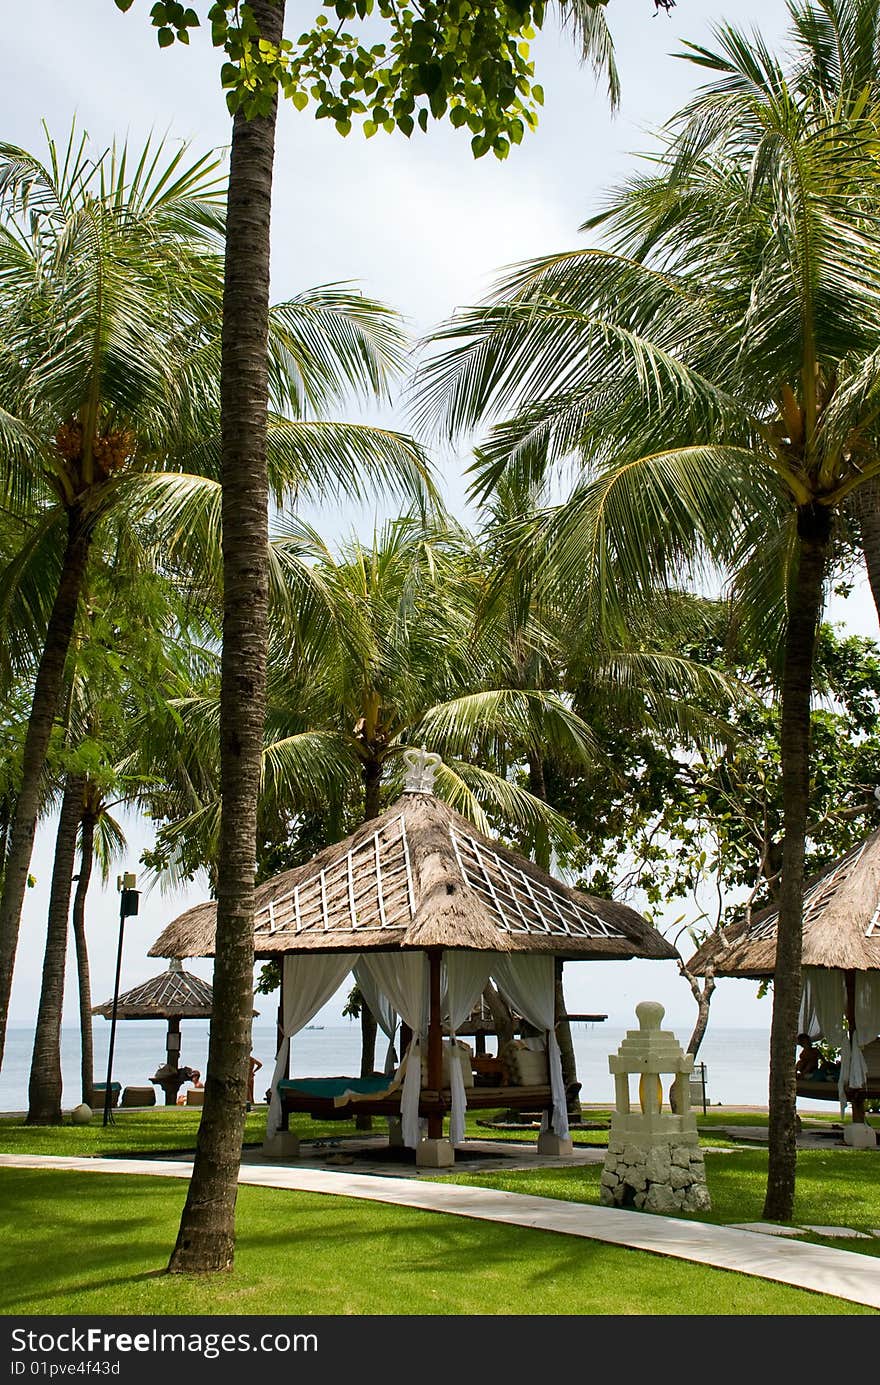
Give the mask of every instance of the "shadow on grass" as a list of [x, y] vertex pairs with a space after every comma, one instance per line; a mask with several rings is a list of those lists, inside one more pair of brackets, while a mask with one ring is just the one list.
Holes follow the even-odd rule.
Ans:
[[239, 1233], [235, 1272], [229, 1275], [169, 1276], [163, 1273], [174, 1239], [186, 1184], [151, 1178], [5, 1170], [0, 1187], [19, 1194], [4, 1211], [10, 1233], [2, 1237], [3, 1285], [10, 1304], [3, 1311], [146, 1313], [264, 1314], [267, 1310], [305, 1314], [679, 1314], [684, 1301], [693, 1314], [811, 1314], [861, 1311], [833, 1300], [692, 1264], [553, 1233], [332, 1196], [242, 1187], [239, 1202]]

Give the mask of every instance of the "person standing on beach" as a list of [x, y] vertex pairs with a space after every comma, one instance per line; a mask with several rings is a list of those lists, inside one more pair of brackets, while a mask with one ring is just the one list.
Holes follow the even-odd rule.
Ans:
[[249, 1110], [254, 1103], [254, 1087], [255, 1075], [262, 1067], [262, 1063], [255, 1056], [251, 1055], [250, 1060], [250, 1067], [247, 1082], [247, 1105]]

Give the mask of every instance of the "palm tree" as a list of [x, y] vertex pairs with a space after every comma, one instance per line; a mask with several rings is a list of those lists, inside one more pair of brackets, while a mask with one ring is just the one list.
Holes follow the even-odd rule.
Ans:
[[154, 456], [184, 415], [193, 413], [194, 389], [201, 383], [194, 343], [206, 314], [217, 304], [217, 250], [223, 223], [212, 159], [205, 157], [186, 168], [182, 149], [163, 163], [163, 150], [146, 147], [132, 173], [125, 150], [93, 162], [73, 133], [63, 154], [50, 139], [47, 167], [21, 149], [0, 145], [0, 423], [5, 491], [13, 504], [38, 498], [41, 512], [27, 546], [32, 554], [51, 528], [60, 540], [54, 593], [36, 673], [15, 812], [10, 831], [0, 915], [0, 1059], [2, 1054], [20, 916], [35, 831], [41, 778], [95, 527], [119, 494], [121, 477], [146, 454]]
[[[563, 819], [508, 777], [522, 745], [533, 744], [538, 734], [579, 765], [590, 760], [591, 743], [586, 727], [571, 713], [558, 689], [535, 690], [506, 683], [494, 630], [478, 631], [475, 622], [482, 574], [478, 549], [464, 530], [446, 530], [409, 518], [388, 523], [369, 546], [353, 540], [336, 553], [312, 530], [289, 520], [272, 542], [268, 702], [261, 772], [259, 839], [268, 843], [298, 813], [317, 812], [325, 816], [328, 841], [345, 834], [344, 818], [375, 818], [386, 795], [400, 791], [404, 750], [423, 743], [445, 755], [436, 790], [485, 830], [489, 813], [529, 839], [542, 830], [549, 841], [570, 845], [574, 841]], [[137, 739], [145, 762], [155, 766], [154, 816], [167, 819], [158, 837], [157, 859], [163, 869], [188, 874], [217, 860], [219, 809], [217, 753], [218, 698], [216, 669], [208, 662], [189, 687], [169, 694], [166, 706], [156, 705], [138, 726]]]
[[120, 858], [125, 845], [125, 838], [121, 828], [109, 811], [114, 804], [107, 802], [103, 785], [87, 777], [84, 786], [83, 804], [79, 827], [79, 872], [73, 877], [76, 881], [71, 916], [71, 925], [75, 943], [81, 1054], [81, 1101], [91, 1106], [94, 1083], [94, 1053], [92, 1023], [92, 1002], [90, 968], [86, 929], [86, 901], [94, 864], [98, 860], [104, 882], [109, 879], [111, 862]]
[[[73, 137], [63, 158], [51, 140], [47, 167], [23, 151], [0, 146], [0, 322], [4, 337], [0, 355], [0, 426], [4, 431], [3, 474], [10, 502], [28, 521], [27, 533], [5, 568], [0, 616], [8, 626], [21, 613], [40, 647], [0, 911], [0, 1054], [41, 775], [90, 554], [110, 515], [121, 514], [161, 551], [163, 563], [219, 552], [219, 411], [223, 212], [210, 158], [184, 169], [180, 150], [163, 164], [163, 148], [144, 150], [132, 171], [125, 149], [92, 162]], [[418, 448], [395, 432], [312, 417], [328, 398], [338, 398], [341, 373], [354, 391], [374, 395], [403, 361], [403, 338], [393, 313], [342, 285], [310, 291], [272, 309], [267, 365], [273, 405], [269, 442], [272, 492], [278, 504], [292, 493], [393, 477], [409, 496], [426, 494], [425, 464]]]
[[[814, 0], [810, 4], [792, 3], [790, 7], [792, 22], [792, 52], [795, 59], [795, 89], [801, 101], [809, 101], [819, 92], [826, 103], [850, 114], [867, 99], [875, 108], [880, 97], [880, 0]], [[855, 521], [858, 545], [861, 549], [876, 609], [880, 615], [880, 479], [868, 480], [850, 496], [847, 507]]]
[[499, 418], [485, 445], [484, 483], [535, 456], [578, 459], [582, 477], [570, 500], [537, 526], [542, 545], [552, 548], [557, 579], [580, 587], [582, 618], [600, 627], [623, 617], [622, 600], [685, 575], [706, 580], [726, 570], [743, 619], [779, 653], [785, 841], [771, 1041], [770, 1156], [765, 1217], [788, 1220], [793, 1208], [795, 1165], [794, 1059], [799, 997], [804, 838], [809, 791], [809, 721], [813, 651], [832, 546], [832, 523], [845, 499], [880, 470], [876, 401], [880, 395], [880, 260], [876, 235], [878, 191], [873, 109], [843, 113], [816, 94], [799, 104], [782, 69], [760, 40], [727, 27], [717, 30], [718, 54], [696, 49], [692, 57], [719, 77], [681, 116], [653, 173], [632, 180], [597, 220], [612, 236], [610, 248], [570, 252], [530, 263], [509, 276], [488, 306], [465, 312], [437, 335], [451, 346], [425, 369], [422, 408], [443, 416], [453, 430], [491, 414]]
[[[136, 804], [146, 788], [131, 771], [132, 735], [139, 711], [152, 702], [168, 671], [185, 665], [189, 654], [181, 638], [180, 602], [173, 584], [149, 570], [149, 560], [126, 525], [106, 525], [94, 542], [72, 649], [67, 661], [63, 748], [58, 751], [63, 787], [54, 861], [43, 972], [29, 1084], [28, 1124], [59, 1124], [62, 1119], [61, 1028], [68, 932], [76, 841], [80, 833], [80, 871], [73, 903], [73, 929], [76, 946], [80, 1015], [83, 1100], [91, 1105], [93, 1081], [91, 998], [85, 928], [85, 902], [94, 854], [98, 852], [105, 880], [113, 857], [126, 842], [112, 809], [119, 800]], [[101, 550], [100, 537], [114, 540], [109, 559]]]
[[83, 776], [70, 774], [65, 782], [60, 813], [49, 902], [48, 927], [29, 1087], [29, 1105], [26, 1123], [40, 1125], [61, 1124], [61, 1104], [60, 1021], [62, 1007], [72, 881], [78, 828], [83, 809]]
[[[177, 1272], [229, 1269], [234, 1257], [234, 1214], [250, 1051], [253, 895], [257, 805], [265, 707], [268, 576], [266, 558], [268, 527], [265, 459], [268, 383], [263, 372], [268, 326], [271, 205], [278, 89], [268, 84], [258, 94], [250, 118], [240, 105], [233, 117], [225, 272], [222, 380], [223, 422], [224, 610], [221, 704], [221, 788], [223, 804], [218, 882], [216, 1000], [224, 1019], [211, 1027], [208, 1080], [193, 1176], [169, 1270]], [[616, 77], [611, 40], [602, 9], [590, 0], [571, 0], [561, 6], [585, 57], [608, 72], [611, 98], [616, 99]], [[284, 31], [285, 0], [251, 0], [245, 8], [268, 54], [279, 49]]]

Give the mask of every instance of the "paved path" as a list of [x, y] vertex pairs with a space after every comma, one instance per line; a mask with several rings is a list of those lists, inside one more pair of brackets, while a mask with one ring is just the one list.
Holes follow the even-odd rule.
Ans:
[[[842, 1250], [785, 1240], [766, 1234], [628, 1210], [612, 1209], [475, 1187], [402, 1178], [273, 1165], [242, 1165], [239, 1182], [246, 1185], [346, 1196], [470, 1218], [556, 1232], [660, 1254], [789, 1284], [880, 1309], [880, 1259]], [[0, 1154], [0, 1168], [61, 1169], [76, 1172], [190, 1178], [191, 1162]]]

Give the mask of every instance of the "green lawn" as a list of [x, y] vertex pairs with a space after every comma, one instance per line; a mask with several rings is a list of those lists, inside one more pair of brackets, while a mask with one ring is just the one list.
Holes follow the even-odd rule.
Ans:
[[[117, 1112], [113, 1123], [104, 1128], [98, 1115], [88, 1126], [73, 1126], [67, 1117], [61, 1127], [28, 1127], [18, 1120], [8, 1118], [0, 1120], [0, 1153], [31, 1153], [86, 1157], [106, 1155], [154, 1155], [194, 1150], [201, 1113], [199, 1108], [158, 1107]], [[303, 1116], [291, 1119], [291, 1129], [310, 1139], [336, 1137], [355, 1134], [354, 1121], [315, 1123]], [[262, 1144], [266, 1125], [266, 1107], [258, 1107], [247, 1114], [244, 1139], [245, 1144]]]
[[808, 1315], [871, 1314], [872, 1310], [840, 1300], [686, 1262], [550, 1233], [335, 1197], [242, 1187], [238, 1204], [238, 1245], [235, 1271], [225, 1276], [171, 1278], [161, 1273], [175, 1238], [186, 1183], [145, 1177], [2, 1169], [0, 1173], [0, 1311], [6, 1314], [286, 1314], [305, 1315], [484, 1314], [667, 1315], [685, 1311], [694, 1315]]
[[[870, 1311], [794, 1290], [645, 1254], [514, 1228], [505, 1228], [345, 1200], [242, 1187], [240, 1197], [240, 1247], [236, 1274], [209, 1289], [197, 1281], [166, 1280], [160, 1273], [174, 1238], [184, 1187], [158, 1180], [2, 1169], [0, 1173], [0, 1241], [9, 1260], [0, 1301], [4, 1312], [259, 1313], [270, 1302], [281, 1311], [336, 1313], [675, 1313], [687, 1292], [688, 1311], [700, 1313], [811, 1313]], [[201, 1112], [191, 1107], [122, 1112], [112, 1126], [32, 1128], [12, 1120], [0, 1121], [0, 1152], [95, 1155], [172, 1154], [193, 1149]], [[840, 1148], [799, 1153], [796, 1221], [871, 1229], [880, 1224], [877, 1196], [878, 1154]], [[714, 1206], [701, 1220], [723, 1223], [760, 1220], [766, 1179], [766, 1149], [743, 1145], [730, 1154], [707, 1152], [707, 1176]], [[446, 1175], [450, 1181], [596, 1204], [601, 1164], [569, 1169]], [[767, 1124], [761, 1113], [709, 1113], [698, 1121], [707, 1146], [723, 1143], [718, 1126]], [[301, 1115], [290, 1122], [303, 1138], [334, 1139], [354, 1134], [353, 1122], [314, 1123]], [[323, 1246], [333, 1262], [329, 1298], [321, 1285], [300, 1290], [314, 1278], [313, 1245]], [[265, 1107], [248, 1113], [245, 1142], [258, 1145], [265, 1129]], [[866, 1254], [880, 1255], [880, 1241], [827, 1241], [823, 1243]], [[576, 1143], [606, 1143], [607, 1131], [578, 1132]], [[25, 1236], [30, 1246], [27, 1274], [13, 1249]], [[527, 1265], [528, 1292], [517, 1305], [510, 1302]], [[503, 1132], [487, 1131], [469, 1116], [471, 1136], [496, 1138]], [[60, 1254], [57, 1247], [76, 1242], [76, 1258]], [[38, 1206], [40, 1197], [53, 1199], [51, 1216]], [[532, 1139], [526, 1132], [509, 1131], [509, 1140]]]
[[[8, 1118], [0, 1120], [0, 1153], [33, 1153], [81, 1156], [170, 1153], [194, 1149], [201, 1112], [198, 1108], [162, 1107], [117, 1111], [114, 1123], [104, 1129], [99, 1115], [86, 1127], [72, 1126], [68, 1117], [61, 1127], [27, 1127], [19, 1120]], [[731, 1143], [713, 1132], [716, 1126], [767, 1125], [767, 1114], [710, 1112], [697, 1119], [704, 1145]], [[305, 1115], [291, 1116], [290, 1127], [304, 1139], [336, 1139], [356, 1135], [355, 1121], [313, 1122]], [[468, 1113], [468, 1138], [535, 1142], [538, 1131], [490, 1129], [478, 1123], [492, 1118], [493, 1112]], [[245, 1144], [261, 1144], [265, 1131], [266, 1107], [259, 1107], [247, 1114]], [[572, 1132], [575, 1145], [607, 1146], [608, 1128]], [[584, 1120], [599, 1123], [610, 1119], [610, 1110], [585, 1111]], [[375, 1133], [383, 1134], [386, 1128], [383, 1120], [374, 1120]], [[827, 1122], [838, 1118], [836, 1113], [828, 1113]]]

